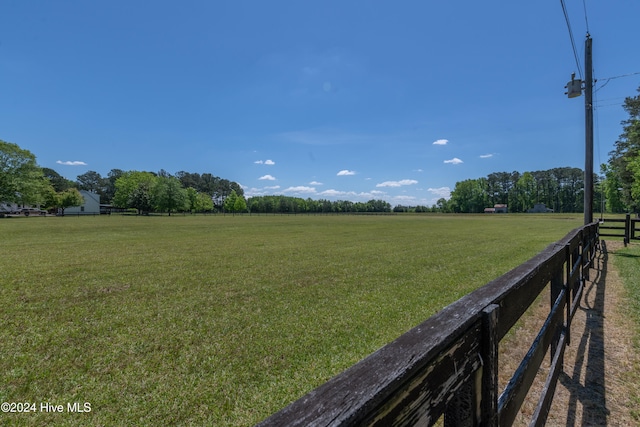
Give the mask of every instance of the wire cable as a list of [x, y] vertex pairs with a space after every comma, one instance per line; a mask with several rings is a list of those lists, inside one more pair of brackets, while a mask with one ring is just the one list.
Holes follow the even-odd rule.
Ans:
[[627, 77], [640, 74], [640, 72], [633, 72], [635, 73], [630, 73], [618, 76], [608, 78], [604, 79], [604, 83], [597, 89], [596, 88], [596, 92], [604, 87], [612, 80], [620, 78]]
[[585, 19], [586, 29], [587, 33], [590, 33], [589, 29], [589, 25], [587, 15], [586, 0], [583, 0], [583, 6]]
[[582, 75], [582, 71], [576, 48], [574, 39], [568, 14], [564, 0], [560, 0], [564, 15], [568, 30], [573, 51], [576, 62], [577, 68], [579, 73], [580, 79], [583, 79]]
[[616, 103], [604, 104], [598, 105], [598, 108], [615, 107], [621, 106], [624, 105], [624, 102], [618, 102], [620, 103]]

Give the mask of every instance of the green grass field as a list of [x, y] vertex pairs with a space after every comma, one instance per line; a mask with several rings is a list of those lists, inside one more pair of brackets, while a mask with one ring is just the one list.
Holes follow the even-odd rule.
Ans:
[[[635, 321], [636, 327], [634, 333], [635, 336], [634, 345], [637, 351], [640, 350], [640, 249], [640, 245], [633, 243], [626, 248], [616, 251], [613, 256], [615, 264], [619, 271], [626, 288], [629, 301], [628, 315]], [[631, 409], [631, 413], [635, 420], [640, 422], [640, 395], [632, 393], [630, 398], [635, 406]], [[640, 380], [640, 366], [634, 366], [635, 369], [629, 371], [627, 381], [637, 384]]]
[[[291, 216], [221, 216], [16, 218], [0, 220], [0, 401], [37, 403], [35, 413], [0, 413], [0, 425], [253, 425], [392, 340], [458, 298], [516, 266], [581, 224], [581, 215], [490, 215]], [[91, 403], [89, 413], [69, 413], [67, 403]], [[42, 412], [40, 404], [64, 405], [64, 414]]]

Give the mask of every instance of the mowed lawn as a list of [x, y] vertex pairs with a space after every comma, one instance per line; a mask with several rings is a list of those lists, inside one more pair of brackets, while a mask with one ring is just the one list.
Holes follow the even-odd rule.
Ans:
[[[36, 413], [0, 413], [0, 425], [253, 425], [386, 344], [458, 298], [525, 261], [582, 223], [582, 214], [572, 215], [483, 215], [279, 216], [63, 217], [2, 219], [0, 227], [0, 401], [37, 403]], [[89, 403], [91, 412], [69, 413], [67, 403]], [[43, 413], [41, 403], [64, 405], [64, 413]]]
[[[627, 247], [617, 251], [613, 255], [613, 260], [620, 273], [626, 288], [628, 305], [627, 314], [630, 318], [634, 320], [635, 327], [633, 344], [636, 351], [640, 350], [640, 245], [634, 242]], [[630, 412], [633, 418], [640, 423], [640, 395], [635, 388], [630, 391], [630, 399], [633, 405]], [[640, 383], [640, 365], [636, 361], [628, 371], [625, 379], [632, 384], [636, 384]]]

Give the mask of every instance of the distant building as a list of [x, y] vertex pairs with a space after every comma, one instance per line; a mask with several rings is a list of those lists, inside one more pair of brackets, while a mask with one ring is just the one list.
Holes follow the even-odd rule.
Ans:
[[507, 213], [507, 204], [496, 204], [494, 205], [495, 213]]
[[552, 209], [547, 208], [545, 204], [543, 203], [536, 203], [533, 208], [528, 210], [527, 212], [530, 213], [550, 213], [555, 211]]
[[80, 190], [80, 194], [83, 196], [84, 202], [81, 206], [69, 207], [64, 210], [64, 214], [100, 214], [100, 196], [96, 193], [84, 190]]
[[507, 213], [507, 205], [505, 204], [495, 204], [493, 208], [486, 208], [484, 209], [484, 213]]

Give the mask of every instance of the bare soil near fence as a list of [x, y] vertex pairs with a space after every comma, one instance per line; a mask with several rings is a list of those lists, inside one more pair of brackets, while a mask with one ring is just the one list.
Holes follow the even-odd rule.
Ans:
[[[564, 369], [560, 376], [547, 424], [549, 426], [638, 426], [640, 422], [630, 414], [633, 409], [630, 396], [640, 394], [640, 382], [638, 376], [640, 365], [640, 356], [634, 352], [632, 320], [625, 316], [625, 289], [609, 256], [623, 245], [619, 242], [608, 241], [603, 243], [585, 286], [585, 290], [581, 305], [573, 320], [571, 331], [571, 341], [565, 352]], [[549, 311], [549, 298], [541, 298], [531, 314], [526, 317], [520, 329], [505, 341], [501, 348], [501, 383], [503, 387], [517, 367], [516, 362], [522, 359]], [[528, 425], [537, 403], [537, 394], [541, 388], [548, 372], [548, 358], [541, 368], [529, 398], [523, 405], [515, 425]], [[523, 345], [514, 345], [516, 341]]]

